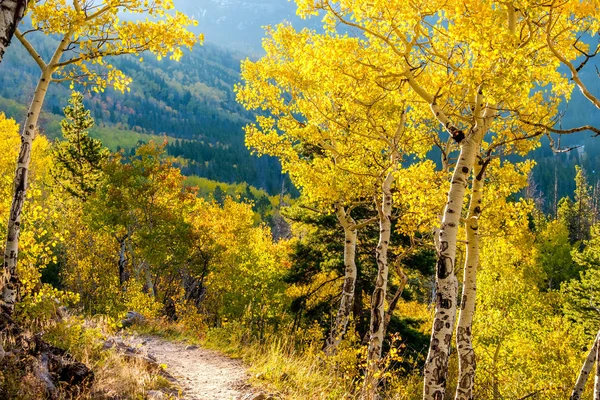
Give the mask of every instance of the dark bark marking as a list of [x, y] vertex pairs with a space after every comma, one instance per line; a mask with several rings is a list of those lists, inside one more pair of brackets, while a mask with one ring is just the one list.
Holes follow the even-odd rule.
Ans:
[[354, 291], [355, 280], [351, 277], [350, 277], [345, 280], [343, 291], [347, 293], [350, 293]]
[[439, 279], [445, 279], [449, 276], [450, 276], [453, 270], [452, 264], [452, 260], [448, 257], [441, 255], [440, 255], [438, 259], [437, 266], [437, 275]]
[[28, 142], [23, 140], [21, 146], [18, 162], [19, 163], [25, 163], [25, 160], [29, 160], [30, 156], [30, 154], [31, 144]]
[[[437, 296], [437, 300], [436, 302], [439, 308], [446, 310], [450, 309], [452, 306], [452, 300], [450, 299], [445, 299], [439, 292], [435, 295]], [[440, 319], [439, 322], [443, 324], [443, 323]], [[436, 320], [437, 324], [438, 320]]]

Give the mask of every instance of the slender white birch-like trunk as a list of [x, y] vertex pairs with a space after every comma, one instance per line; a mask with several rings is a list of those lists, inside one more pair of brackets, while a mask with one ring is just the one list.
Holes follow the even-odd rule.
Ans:
[[9, 214], [7, 240], [5, 244], [2, 297], [2, 308], [8, 315], [12, 315], [17, 297], [19, 282], [16, 270], [18, 257], [21, 214], [25, 200], [28, 187], [28, 177], [32, 146], [42, 105], [51, 79], [51, 71], [44, 70], [38, 82], [34, 97], [29, 109], [21, 137], [21, 143], [14, 180], [14, 187], [13, 198]]
[[458, 283], [454, 269], [456, 256], [457, 236], [468, 178], [472, 169], [479, 144], [474, 139], [474, 135], [470, 134], [461, 143], [461, 149], [458, 161], [455, 167], [439, 234], [437, 242], [436, 288], [435, 311], [429, 350], [426, 360], [424, 375], [424, 385], [423, 400], [444, 400], [447, 373], [448, 359], [456, 316]]
[[6, 49], [10, 44], [12, 38], [17, 28], [19, 23], [23, 17], [25, 10], [27, 6], [28, 0], [0, 0], [0, 62], [1, 62], [5, 53]]
[[478, 221], [480, 216], [484, 182], [485, 167], [483, 159], [479, 157], [473, 172], [472, 185], [472, 192], [466, 224], [466, 236], [467, 244], [464, 268], [463, 285], [461, 304], [456, 333], [456, 338], [459, 361], [459, 376], [454, 400], [472, 400], [474, 396], [474, 388], [476, 360], [472, 342], [472, 324], [475, 311], [476, 295], [476, 277], [479, 260], [479, 246]]
[[[380, 236], [378, 245], [376, 249], [376, 259], [378, 267], [378, 273], [372, 299], [370, 331], [369, 350], [369, 360], [378, 361], [381, 356], [382, 345], [384, 337], [385, 303], [389, 271], [388, 260], [388, 250], [391, 234], [391, 215], [393, 202], [391, 188], [394, 179], [394, 175], [396, 168], [394, 167], [388, 174], [382, 186], [383, 192], [383, 197], [379, 212], [380, 218]], [[397, 163], [396, 159], [392, 162]]]
[[14, 181], [13, 197], [9, 215], [8, 225], [3, 268], [2, 291], [0, 300], [2, 311], [11, 316], [14, 310], [20, 283], [17, 274], [17, 265], [19, 245], [19, 239], [21, 220], [21, 214], [26, 197], [28, 186], [28, 176], [32, 147], [42, 106], [56, 65], [70, 42], [71, 34], [70, 30], [62, 39], [49, 64], [45, 65], [37, 53], [32, 54], [40, 66], [42, 70], [26, 119], [21, 136], [21, 145], [18, 157]]
[[398, 158], [398, 153], [394, 150], [391, 160], [391, 168], [386, 176], [382, 185], [382, 190], [383, 194], [381, 204], [377, 201], [380, 228], [379, 242], [376, 251], [376, 260], [378, 267], [378, 272], [374, 291], [372, 296], [371, 305], [371, 315], [369, 335], [369, 341], [367, 357], [367, 371], [365, 375], [364, 390], [366, 399], [375, 399], [378, 383], [377, 373], [378, 373], [386, 327], [385, 318], [385, 303], [387, 292], [389, 270], [388, 259], [388, 250], [391, 234], [391, 218], [393, 199], [391, 190], [394, 179], [394, 174], [397, 170]]
[[594, 387], [594, 392], [593, 399], [596, 400], [600, 400], [600, 345], [598, 344], [598, 340], [596, 340], [595, 347], [596, 352], [595, 356], [596, 366], [595, 376]]
[[591, 348], [582, 366], [570, 397], [570, 400], [579, 400], [581, 399], [587, 382], [595, 362], [596, 362], [598, 350], [598, 343], [600, 336], [600, 331], [596, 336], [593, 343]]
[[333, 354], [336, 350], [346, 332], [346, 331], [353, 305], [355, 292], [355, 287], [357, 275], [357, 269], [355, 259], [356, 255], [357, 233], [356, 223], [343, 207], [339, 205], [336, 208], [336, 213], [339, 223], [343, 227], [345, 239], [344, 244], [344, 261], [345, 273], [341, 299], [339, 308], [334, 325], [328, 338], [325, 349], [325, 353], [329, 355]]
[[152, 278], [152, 274], [150, 269], [150, 265], [144, 260], [142, 265], [143, 265], [145, 276], [145, 286], [148, 292], [152, 297], [156, 297], [156, 294], [154, 284]]
[[[426, 359], [424, 372], [423, 400], [441, 400], [445, 398], [449, 356], [456, 316], [457, 306], [458, 282], [455, 272], [457, 237], [468, 179], [474, 167], [476, 157], [479, 153], [482, 139], [491, 124], [493, 111], [489, 107], [484, 107], [482, 87], [480, 86], [476, 92], [473, 114], [476, 123], [466, 136], [449, 122], [446, 127], [454, 139], [464, 137], [462, 140], [456, 140], [460, 145], [460, 153], [454, 169], [441, 224], [436, 240], [437, 251], [435, 312], [428, 354]], [[436, 116], [442, 112], [434, 102], [431, 107]]]

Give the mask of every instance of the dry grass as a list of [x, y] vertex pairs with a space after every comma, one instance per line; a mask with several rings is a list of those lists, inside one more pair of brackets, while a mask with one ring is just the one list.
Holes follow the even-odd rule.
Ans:
[[86, 397], [91, 399], [108, 398], [119, 398], [132, 399], [145, 398], [145, 394], [148, 390], [157, 389], [163, 384], [164, 380], [160, 377], [156, 371], [150, 372], [143, 361], [134, 359], [130, 360], [126, 360], [120, 355], [113, 351], [108, 351], [108, 355], [104, 356], [102, 362], [98, 363], [94, 369], [96, 379], [89, 393]]
[[149, 319], [131, 328], [132, 330], [141, 335], [159, 336], [167, 340], [185, 342], [189, 344], [198, 345], [202, 344], [205, 336], [204, 334], [204, 330], [198, 331], [190, 329], [189, 326], [183, 323], [174, 323], [165, 318], [160, 318], [156, 319]]
[[[243, 359], [248, 364], [253, 375], [251, 383], [278, 394], [284, 399], [297, 400], [339, 400], [362, 399], [363, 369], [366, 355], [366, 347], [361, 344], [358, 337], [348, 336], [340, 345], [335, 355], [327, 356], [320, 350], [324, 339], [322, 331], [316, 326], [298, 332], [294, 335], [269, 334], [263, 341], [250, 340], [240, 327], [233, 324], [225, 328], [210, 330], [203, 345]], [[401, 353], [394, 357], [388, 356], [384, 357], [381, 373], [385, 376], [384, 384], [379, 391], [381, 398], [392, 400], [416, 400], [422, 397], [422, 377], [417, 368], [407, 371], [392, 370], [390, 366], [403, 358]], [[347, 330], [352, 333], [353, 328]]]
[[359, 380], [358, 360], [360, 353], [356, 350], [355, 343], [344, 342], [335, 356], [326, 358], [321, 350], [322, 336], [320, 330], [305, 330], [293, 336], [269, 335], [262, 341], [248, 339], [242, 329], [233, 324], [228, 327], [209, 331], [204, 346], [224, 352], [232, 356], [241, 358], [248, 364], [253, 375], [252, 384], [277, 394], [286, 399], [353, 399]]
[[[44, 339], [56, 346], [64, 349], [93, 370], [95, 378], [91, 386], [78, 395], [74, 395], [64, 388], [59, 388], [56, 396], [60, 399], [82, 400], [95, 399], [145, 399], [148, 391], [164, 389], [165, 392], [176, 392], [169, 381], [160, 375], [160, 369], [156, 367], [150, 367], [144, 360], [133, 357], [125, 357], [112, 349], [106, 350], [102, 348], [107, 338], [116, 333], [116, 324], [108, 318], [103, 317], [85, 320], [74, 315], [60, 322], [46, 325]], [[0, 372], [0, 397], [5, 396], [14, 400], [44, 398], [44, 386], [32, 373], [9, 367]]]

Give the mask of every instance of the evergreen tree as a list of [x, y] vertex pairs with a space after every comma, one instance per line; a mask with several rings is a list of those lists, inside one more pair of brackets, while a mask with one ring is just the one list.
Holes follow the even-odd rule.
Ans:
[[593, 221], [593, 210], [592, 189], [588, 182], [586, 175], [583, 169], [576, 165], [576, 176], [575, 180], [576, 184], [574, 205], [575, 209], [575, 215], [576, 219], [575, 224], [576, 229], [575, 234], [575, 241], [586, 240], [590, 240], [590, 231]]
[[561, 225], [567, 228], [568, 232], [569, 239], [571, 243], [575, 243], [576, 232], [575, 219], [576, 213], [573, 201], [568, 197], [562, 197], [558, 203], [557, 212], [557, 220], [560, 221]]
[[600, 319], [600, 226], [597, 225], [591, 228], [591, 239], [584, 242], [585, 248], [582, 250], [575, 249], [572, 253], [573, 260], [584, 270], [580, 273], [579, 279], [574, 279], [562, 285], [562, 292], [565, 296], [565, 300], [563, 304], [565, 315], [571, 319], [583, 325], [589, 334], [593, 334], [597, 332]]
[[577, 277], [579, 269], [573, 262], [571, 255], [572, 248], [569, 239], [569, 230], [559, 219], [551, 222], [541, 231], [537, 241], [537, 252], [536, 260], [538, 264], [545, 273], [546, 277], [545, 281], [547, 289], [555, 289], [559, 288], [561, 283]]
[[63, 109], [65, 117], [60, 123], [64, 141], [57, 141], [53, 151], [55, 162], [53, 173], [55, 180], [70, 194], [85, 201], [94, 191], [101, 177], [102, 171], [102, 165], [109, 153], [100, 140], [89, 137], [89, 129], [94, 126], [94, 120], [90, 115], [90, 111], [84, 107], [82, 94], [78, 92], [73, 92], [69, 101], [69, 105]]
[[577, 166], [575, 166], [576, 171], [574, 197], [574, 201], [567, 197], [561, 199], [558, 206], [558, 219], [568, 228], [570, 242], [574, 243], [590, 239], [590, 230], [595, 218], [594, 207], [594, 200], [592, 194], [592, 189], [587, 180], [584, 170]]
[[219, 205], [223, 206], [225, 201], [226, 195], [225, 190], [224, 192], [220, 185], [217, 185], [213, 193], [213, 198]]

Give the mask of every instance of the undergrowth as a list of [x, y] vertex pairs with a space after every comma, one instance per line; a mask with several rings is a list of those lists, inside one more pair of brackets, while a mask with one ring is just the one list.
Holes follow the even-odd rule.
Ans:
[[[253, 335], [251, 330], [246, 328], [243, 323], [233, 322], [226, 323], [223, 327], [210, 329], [203, 332], [191, 331], [183, 324], [171, 323], [164, 319], [147, 321], [132, 328], [139, 334], [157, 335], [169, 340], [176, 340], [199, 345], [224, 353], [233, 358], [241, 358], [250, 370], [250, 383], [261, 391], [275, 394], [282, 399], [299, 400], [338, 400], [361, 399], [364, 362], [367, 350], [356, 335], [349, 334], [342, 342], [334, 355], [326, 356], [322, 350], [324, 341], [323, 330], [316, 324], [305, 329], [300, 329], [295, 332], [273, 332], [265, 334], [262, 338]], [[403, 362], [407, 364], [402, 355], [402, 340], [398, 338], [392, 345], [392, 349], [383, 360], [380, 375], [382, 386], [380, 392], [383, 399], [398, 400], [407, 400], [420, 399], [422, 392], [422, 378], [416, 367], [402, 370], [398, 365]]]
[[[159, 374], [159, 370], [151, 368], [142, 360], [134, 357], [126, 358], [114, 350], [103, 348], [107, 338], [116, 334], [118, 329], [117, 323], [109, 317], [98, 317], [87, 319], [75, 316], [70, 316], [60, 321], [46, 321], [43, 326], [37, 326], [34, 331], [41, 333], [45, 341], [68, 352], [77, 360], [87, 365], [94, 373], [93, 383], [80, 394], [69, 393], [59, 386], [54, 396], [59, 399], [95, 400], [110, 399], [145, 399], [148, 391], [164, 389], [167, 393], [175, 390], [168, 381]], [[0, 373], [0, 398], [19, 400], [26, 400], [46, 398], [45, 385], [38, 379], [33, 371], [21, 371], [8, 365]]]

